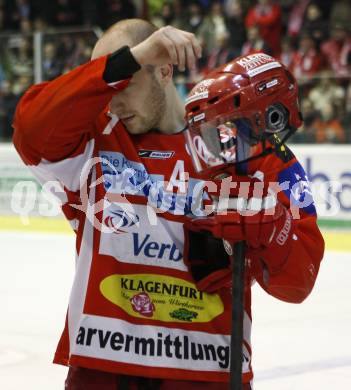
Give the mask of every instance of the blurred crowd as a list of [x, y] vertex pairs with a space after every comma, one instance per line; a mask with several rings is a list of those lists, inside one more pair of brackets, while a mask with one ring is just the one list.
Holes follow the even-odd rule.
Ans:
[[[160, 27], [168, 24], [193, 32], [203, 44], [204, 53], [197, 70], [190, 73], [175, 72], [176, 81], [180, 93], [184, 96], [192, 85], [216, 67], [229, 61], [237, 56], [263, 51], [280, 59], [293, 73], [299, 81], [304, 124], [301, 130], [294, 135], [293, 141], [299, 143], [351, 143], [351, 0], [198, 0], [194, 1], [176, 0], [51, 0], [47, 2], [40, 0], [0, 0], [0, 140], [11, 138], [10, 124], [17, 101], [23, 93], [33, 82], [33, 32], [42, 32], [42, 72], [44, 80], [50, 80], [80, 64], [89, 60], [92, 48], [97, 38], [95, 25], [103, 29], [120, 20], [132, 17], [147, 18]], [[85, 29], [78, 32], [77, 27]]]

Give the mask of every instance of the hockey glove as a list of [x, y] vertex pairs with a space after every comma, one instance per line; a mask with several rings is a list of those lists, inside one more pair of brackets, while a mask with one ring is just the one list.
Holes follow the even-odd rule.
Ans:
[[225, 214], [214, 214], [206, 218], [197, 218], [184, 223], [185, 238], [184, 259], [199, 289], [208, 292], [213, 292], [220, 288], [230, 286], [231, 280], [232, 247], [235, 242], [246, 241], [246, 258], [252, 261], [262, 261], [270, 274], [278, 272], [284, 265], [290, 250], [293, 233], [293, 221], [290, 214], [285, 206], [278, 202], [274, 208], [257, 212], [252, 215], [242, 215], [235, 211], [229, 211]]

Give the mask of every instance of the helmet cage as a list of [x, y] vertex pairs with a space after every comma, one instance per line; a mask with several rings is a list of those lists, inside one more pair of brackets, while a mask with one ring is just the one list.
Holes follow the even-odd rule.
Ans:
[[[213, 120], [206, 121], [205, 118], [200, 121], [195, 121], [196, 116], [189, 122], [189, 126], [185, 131], [186, 140], [192, 156], [194, 166], [197, 172], [204, 173], [215, 168], [216, 171], [223, 166], [223, 168], [229, 164], [234, 164], [246, 162], [272, 152], [275, 148], [280, 146], [296, 130], [289, 126], [289, 113], [285, 107], [280, 103], [276, 103], [269, 106], [264, 113], [254, 112], [251, 110], [235, 110], [229, 115], [216, 115]], [[262, 121], [261, 116], [265, 117], [265, 130], [258, 126]]]

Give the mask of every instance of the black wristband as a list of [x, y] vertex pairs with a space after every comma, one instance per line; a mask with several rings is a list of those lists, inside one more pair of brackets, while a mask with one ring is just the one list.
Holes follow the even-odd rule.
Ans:
[[140, 64], [136, 61], [133, 55], [132, 55], [128, 46], [124, 46], [119, 49], [113, 53], [109, 55], [107, 60], [105, 69], [103, 74], [103, 78], [106, 83], [112, 83], [129, 78], [141, 68]]

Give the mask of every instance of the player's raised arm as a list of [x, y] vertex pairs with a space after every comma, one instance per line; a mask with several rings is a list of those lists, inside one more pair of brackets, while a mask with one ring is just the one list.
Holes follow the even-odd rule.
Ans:
[[22, 158], [29, 163], [35, 163], [37, 159], [43, 158], [50, 161], [58, 161], [71, 155], [80, 144], [85, 144], [89, 138], [94, 126], [94, 122], [99, 113], [105, 108], [115, 91], [103, 80], [103, 74], [106, 67], [107, 57], [105, 56], [78, 67], [50, 82], [35, 85], [28, 90], [18, 104], [14, 120], [14, 143]]
[[24, 160], [30, 163], [34, 163], [43, 158], [50, 161], [59, 161], [77, 153], [77, 149], [83, 149], [88, 140], [93, 138], [95, 120], [108, 104], [114, 95], [127, 86], [134, 73], [138, 72], [143, 65], [153, 65], [176, 64], [182, 69], [194, 67], [196, 59], [201, 55], [201, 48], [193, 34], [169, 26], [159, 29], [147, 23], [144, 31], [134, 37], [129, 34], [123, 35], [123, 30], [116, 35], [113, 27], [99, 40], [93, 52], [93, 60], [65, 74], [50, 82], [36, 85], [29, 89], [21, 100], [17, 108], [14, 123], [14, 144]]

